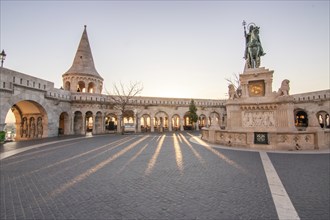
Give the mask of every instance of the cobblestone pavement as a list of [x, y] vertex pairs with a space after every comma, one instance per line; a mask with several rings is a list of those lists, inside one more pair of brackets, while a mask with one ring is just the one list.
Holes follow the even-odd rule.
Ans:
[[[68, 139], [32, 149], [0, 160], [1, 182], [0, 209], [1, 219], [277, 219], [278, 217], [259, 152], [213, 148], [191, 141], [192, 134], [185, 132], [136, 135], [108, 135], [86, 138]], [[275, 168], [298, 214], [301, 219], [329, 219], [329, 154], [287, 154], [267, 153]], [[20, 148], [25, 147], [21, 143]]]

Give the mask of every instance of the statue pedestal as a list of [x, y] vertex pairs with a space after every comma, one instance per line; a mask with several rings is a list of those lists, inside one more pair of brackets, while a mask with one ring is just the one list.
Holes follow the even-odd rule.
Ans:
[[254, 97], [264, 97], [273, 96], [272, 91], [273, 73], [274, 71], [266, 69], [263, 67], [259, 68], [247, 69], [245, 69], [243, 73], [241, 74], [240, 75], [240, 83], [242, 90], [242, 94], [241, 98]]

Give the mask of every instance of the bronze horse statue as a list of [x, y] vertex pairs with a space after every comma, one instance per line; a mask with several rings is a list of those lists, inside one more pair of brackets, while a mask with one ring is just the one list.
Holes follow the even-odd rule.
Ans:
[[247, 35], [245, 31], [246, 43], [246, 47], [245, 58], [247, 63], [247, 67], [250, 68], [259, 68], [260, 66], [260, 57], [264, 55], [263, 48], [262, 48], [259, 36], [259, 27], [251, 25], [250, 25], [248, 34]]

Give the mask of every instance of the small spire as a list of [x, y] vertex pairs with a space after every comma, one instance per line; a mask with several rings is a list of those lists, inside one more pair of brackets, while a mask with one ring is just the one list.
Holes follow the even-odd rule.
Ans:
[[99, 74], [95, 68], [95, 67], [92, 54], [91, 49], [88, 38], [86, 29], [87, 25], [84, 25], [84, 30], [74, 59], [73, 63], [71, 67], [65, 74], [83, 74], [92, 75], [98, 77], [102, 79], [102, 78]]

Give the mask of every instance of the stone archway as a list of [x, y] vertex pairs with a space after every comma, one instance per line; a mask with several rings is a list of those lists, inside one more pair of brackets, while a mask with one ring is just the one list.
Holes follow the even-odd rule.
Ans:
[[183, 120], [183, 124], [184, 122], [183, 126], [184, 130], [193, 130], [193, 125], [190, 121], [190, 117], [189, 114], [190, 116], [189, 112], [186, 112], [184, 115]]
[[66, 81], [64, 86], [64, 90], [69, 91], [70, 91], [71, 87], [71, 83], [68, 81]]
[[105, 116], [105, 130], [106, 132], [111, 131], [115, 132], [116, 131], [117, 131], [118, 120], [117, 116], [113, 113], [110, 113]]
[[86, 92], [86, 88], [85, 83], [84, 81], [79, 81], [77, 85], [77, 92]]
[[88, 93], [95, 93], [96, 92], [95, 89], [95, 83], [94, 82], [90, 82], [88, 85]]
[[219, 113], [215, 112], [211, 112], [210, 116], [209, 117], [209, 123], [207, 124], [212, 125], [214, 124], [211, 123], [215, 123], [214, 125], [218, 125], [218, 126], [222, 125], [220, 123], [220, 117]]
[[317, 114], [318, 121], [321, 128], [330, 128], [330, 122], [329, 113], [328, 113], [325, 111], [319, 111]]
[[122, 116], [123, 118], [123, 123], [125, 124], [130, 123], [134, 123], [135, 115], [133, 110], [126, 110]]
[[140, 121], [141, 127], [141, 131], [144, 132], [150, 132], [151, 130], [151, 118], [149, 114], [143, 114], [141, 117]]
[[207, 127], [208, 123], [207, 125], [207, 117], [203, 114], [202, 113], [199, 117], [199, 124], [198, 125], [200, 130], [202, 127]]
[[172, 117], [172, 129], [173, 131], [177, 131], [181, 130], [181, 126], [180, 117], [178, 114], [174, 114]]
[[299, 130], [306, 130], [307, 126], [308, 128], [309, 122], [308, 116], [307, 112], [302, 109], [297, 109], [294, 111], [295, 121], [295, 127]]
[[168, 116], [167, 113], [166, 113], [162, 111], [155, 113], [155, 124], [154, 122], [155, 130], [156, 130], [160, 132], [162, 132], [168, 130], [169, 124]]
[[85, 132], [93, 132], [91, 133], [95, 132], [94, 129], [94, 125], [95, 121], [94, 120], [93, 113], [91, 111], [87, 111], [85, 115]]
[[34, 101], [28, 100], [20, 101], [13, 105], [9, 111], [12, 111], [15, 118], [15, 122], [16, 134], [15, 140], [25, 140], [29, 139], [47, 137], [48, 135], [48, 117], [46, 112], [43, 106], [38, 103]]

